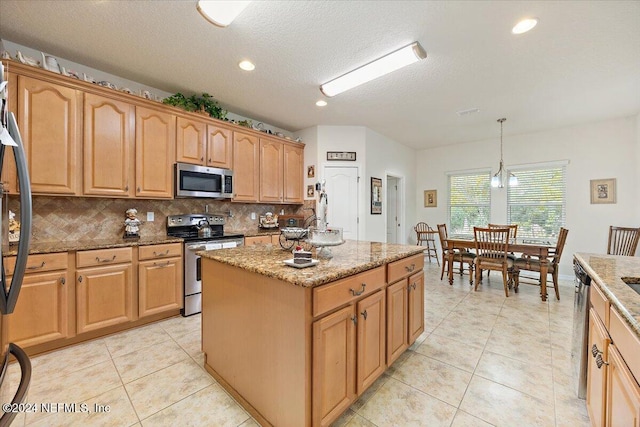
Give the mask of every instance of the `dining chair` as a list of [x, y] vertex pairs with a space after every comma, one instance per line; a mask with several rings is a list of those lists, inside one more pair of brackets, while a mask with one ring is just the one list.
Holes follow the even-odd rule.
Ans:
[[[518, 224], [503, 225], [497, 224], [488, 224], [488, 228], [509, 228], [509, 242], [511, 243], [515, 242], [517, 235]], [[507, 257], [513, 260], [517, 259], [516, 258], [515, 253], [511, 252], [507, 254]], [[487, 271], [487, 275], [489, 275], [491, 271]]]
[[456, 262], [460, 264], [460, 275], [463, 275], [464, 266], [465, 262], [468, 266], [470, 286], [473, 284], [473, 266], [476, 255], [473, 253], [466, 250], [449, 249], [448, 238], [448, 234], [446, 224], [437, 224], [438, 232], [441, 244], [442, 252], [442, 259], [441, 280], [443, 279], [446, 265], [448, 269], [448, 258], [450, 254], [452, 254], [454, 263]]
[[[555, 249], [550, 251], [550, 258], [548, 261], [547, 273], [552, 275], [553, 284], [557, 300], [560, 300], [558, 281], [559, 264], [569, 230], [561, 227]], [[514, 291], [518, 293], [519, 279], [520, 279], [519, 274], [520, 270], [525, 270], [529, 271], [540, 272], [541, 263], [539, 258], [536, 258], [528, 256], [524, 256], [515, 260], [513, 271], [514, 287]]]
[[475, 273], [475, 291], [482, 279], [482, 270], [494, 270], [502, 272], [505, 296], [509, 296], [508, 288], [512, 282], [512, 276], [514, 261], [508, 257], [509, 239], [510, 228], [486, 228], [474, 227], [474, 236], [476, 251], [476, 255], [474, 263]]
[[613, 255], [634, 256], [637, 248], [640, 236], [640, 228], [609, 226], [609, 233], [607, 254]]
[[420, 222], [413, 228], [417, 234], [417, 245], [422, 246], [423, 243], [427, 243], [426, 244], [427, 249], [425, 251], [429, 259], [430, 263], [432, 255], [436, 260], [439, 266], [440, 265], [437, 253], [434, 236], [436, 233], [426, 222]]

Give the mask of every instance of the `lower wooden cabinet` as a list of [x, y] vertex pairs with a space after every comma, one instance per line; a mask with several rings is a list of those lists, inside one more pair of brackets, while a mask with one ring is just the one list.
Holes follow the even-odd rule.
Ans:
[[270, 244], [279, 244], [279, 235], [262, 235], [256, 236], [245, 237], [245, 246], [261, 245]]
[[411, 344], [424, 332], [424, 273], [422, 271], [412, 276], [410, 276], [407, 290], [408, 294], [408, 343]]
[[606, 400], [607, 404], [606, 419], [606, 426], [614, 427], [619, 426], [640, 427], [640, 387], [626, 365], [624, 360], [615, 345], [611, 345], [609, 348], [608, 358], [609, 362], [607, 380], [607, 393]]
[[386, 369], [386, 356], [385, 352], [386, 346], [386, 303], [385, 292], [382, 290], [358, 302], [356, 307], [357, 327], [357, 361], [356, 390], [358, 395], [362, 394]]
[[389, 366], [409, 347], [408, 339], [408, 303], [407, 280], [404, 279], [387, 287], [387, 350], [386, 359]]
[[138, 271], [138, 291], [139, 305], [138, 309], [139, 317], [147, 316], [163, 312], [169, 310], [182, 308], [183, 302], [182, 269], [182, 258], [166, 258], [139, 262]]
[[595, 310], [591, 308], [589, 314], [589, 337], [588, 342], [589, 356], [589, 360], [587, 368], [587, 395], [586, 400], [588, 413], [593, 426], [605, 426], [605, 388], [607, 377], [607, 366], [603, 364], [608, 360], [609, 343], [610, 339], [606, 329]]

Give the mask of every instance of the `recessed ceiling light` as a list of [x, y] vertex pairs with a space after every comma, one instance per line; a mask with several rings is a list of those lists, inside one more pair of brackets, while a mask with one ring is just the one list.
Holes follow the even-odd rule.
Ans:
[[252, 1], [239, 1], [209, 0], [199, 0], [197, 3], [197, 9], [203, 16], [207, 20], [217, 26], [222, 27], [228, 26], [247, 6]]
[[538, 19], [534, 18], [528, 18], [520, 21], [512, 28], [512, 33], [515, 34], [521, 34], [529, 31], [534, 28], [537, 24], [538, 23]]
[[327, 105], [327, 102], [323, 100], [319, 100], [316, 102], [316, 106], [323, 107]]
[[427, 54], [417, 41], [413, 43], [362, 66], [320, 86], [321, 91], [326, 97], [331, 97], [350, 89], [416, 62], [426, 58]]
[[246, 71], [252, 71], [255, 69], [255, 65], [251, 62], [247, 60], [242, 60], [238, 65], [240, 68]]

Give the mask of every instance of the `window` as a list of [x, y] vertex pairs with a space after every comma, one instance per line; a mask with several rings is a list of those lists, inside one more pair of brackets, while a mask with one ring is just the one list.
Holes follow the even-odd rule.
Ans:
[[490, 193], [490, 171], [453, 175], [449, 175], [449, 234], [458, 234], [473, 235], [473, 226], [478, 226], [485, 227], [490, 221], [490, 206], [491, 202]]
[[518, 224], [518, 237], [539, 240], [555, 241], [560, 228], [565, 225], [566, 211], [566, 167], [562, 165], [542, 168], [517, 170], [516, 174], [519, 182], [518, 186], [508, 187], [507, 200], [507, 208], [508, 224]]

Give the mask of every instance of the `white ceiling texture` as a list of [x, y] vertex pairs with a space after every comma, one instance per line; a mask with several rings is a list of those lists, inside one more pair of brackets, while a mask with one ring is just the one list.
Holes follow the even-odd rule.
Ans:
[[[227, 29], [208, 24], [196, 10], [195, 0], [168, 1], [62, 0], [0, 0], [0, 38], [170, 92], [210, 93], [228, 110], [293, 131], [317, 125], [363, 125], [396, 141], [418, 149], [499, 137], [498, 117], [508, 117], [503, 133], [508, 136], [640, 113], [640, 1], [253, 1]], [[416, 40], [427, 50], [427, 59], [334, 97], [322, 109], [314, 103], [323, 98], [319, 85]], [[538, 17], [539, 25], [530, 32], [515, 37], [509, 30], [524, 17]], [[246, 58], [257, 65], [254, 72], [241, 71], [236, 64]], [[479, 113], [460, 116], [455, 112], [478, 107]]]

